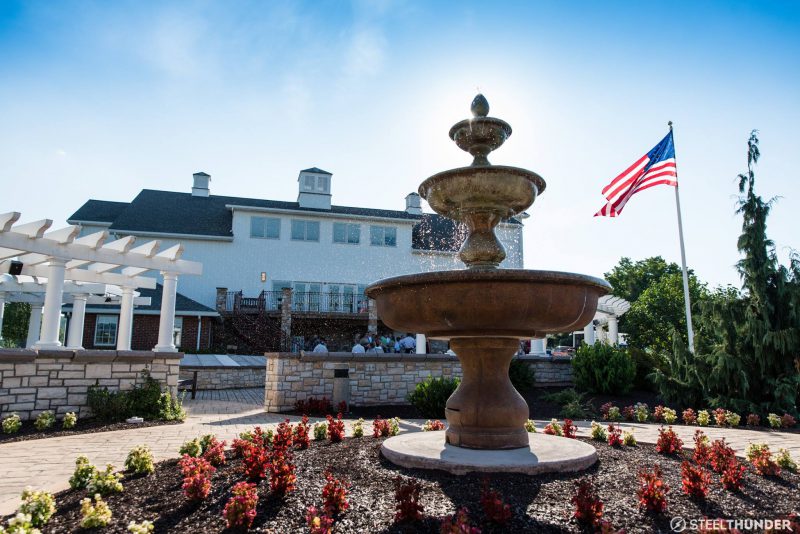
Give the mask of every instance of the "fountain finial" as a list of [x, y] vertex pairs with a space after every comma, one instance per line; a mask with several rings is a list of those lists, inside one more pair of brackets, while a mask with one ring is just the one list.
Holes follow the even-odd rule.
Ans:
[[479, 93], [480, 94], [476, 95], [471, 104], [471, 111], [474, 117], [486, 117], [488, 114], [490, 109], [489, 104], [487, 100], [484, 95]]

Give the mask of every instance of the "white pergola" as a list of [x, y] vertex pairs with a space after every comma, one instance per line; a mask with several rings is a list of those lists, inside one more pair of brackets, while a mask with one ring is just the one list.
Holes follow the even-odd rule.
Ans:
[[[149, 271], [159, 271], [163, 280], [163, 285], [158, 341], [154, 351], [175, 352], [172, 335], [174, 326], [175, 306], [178, 275], [202, 275], [202, 264], [180, 259], [184, 250], [181, 243], [159, 252], [161, 243], [157, 239], [134, 247], [136, 237], [128, 236], [108, 242], [109, 231], [103, 231], [80, 237], [80, 226], [71, 225], [51, 232], [52, 220], [46, 219], [18, 225], [20, 212], [0, 213], [0, 273], [34, 277], [38, 280], [46, 279], [41, 320], [41, 332], [32, 347], [39, 349], [57, 349], [64, 348], [58, 339], [61, 311], [67, 281], [74, 282], [76, 286], [67, 286], [67, 294], [73, 294], [73, 321], [83, 329], [83, 317], [91, 292], [71, 293], [69, 288], [81, 288], [80, 283], [119, 286], [120, 317], [117, 350], [129, 350], [137, 288], [156, 288], [156, 279], [151, 276], [141, 276]], [[5, 302], [0, 292], [0, 324], [2, 324], [2, 309]], [[74, 297], [86, 294], [86, 299]]]
[[[588, 344], [594, 344], [596, 340], [605, 343], [617, 344], [619, 340], [618, 325], [618, 318], [628, 311], [631, 305], [627, 300], [611, 295], [602, 296], [598, 301], [598, 307], [593, 321], [584, 327], [584, 341]], [[603, 327], [607, 325], [608, 329], [607, 335]]]

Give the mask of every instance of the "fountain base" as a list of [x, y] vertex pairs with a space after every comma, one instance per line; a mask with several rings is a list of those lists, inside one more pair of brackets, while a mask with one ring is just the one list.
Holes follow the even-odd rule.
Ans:
[[413, 432], [390, 438], [382, 443], [381, 452], [391, 463], [407, 468], [436, 469], [459, 475], [463, 475], [471, 472], [486, 473], [518, 473], [530, 475], [557, 472], [573, 472], [586, 469], [596, 462], [597, 454], [594, 447], [582, 441], [542, 434], [528, 434], [528, 443], [526, 447], [504, 450], [476, 450], [453, 446], [445, 442], [442, 432]]

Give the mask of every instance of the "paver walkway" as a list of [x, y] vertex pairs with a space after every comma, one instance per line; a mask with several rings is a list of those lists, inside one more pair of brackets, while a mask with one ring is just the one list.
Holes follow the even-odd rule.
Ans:
[[[74, 459], [81, 454], [88, 456], [91, 462], [100, 467], [110, 462], [121, 469], [128, 453], [135, 445], [146, 444], [151, 448], [156, 461], [177, 457], [179, 447], [186, 441], [203, 434], [213, 433], [230, 443], [238, 434], [257, 425], [266, 426], [275, 425], [287, 417], [282, 415], [264, 413], [263, 408], [263, 388], [216, 391], [200, 391], [195, 400], [186, 400], [185, 405], [190, 415], [184, 424], [152, 427], [0, 444], [0, 516], [14, 512], [19, 503], [19, 494], [28, 485], [54, 492], [68, 488], [68, 480], [74, 469]], [[741, 455], [750, 442], [767, 442], [774, 451], [781, 447], [788, 448], [796, 459], [800, 459], [800, 434], [734, 429], [704, 428], [705, 433], [713, 440], [722, 437]], [[658, 433], [658, 425], [626, 423], [621, 426], [626, 429], [633, 429], [637, 440], [644, 443], [655, 443]], [[679, 425], [674, 428], [686, 445], [691, 445], [695, 428]], [[402, 420], [401, 431], [419, 431], [424, 420]], [[588, 436], [590, 422], [577, 422], [580, 436]], [[540, 432], [547, 421], [537, 421]], [[299, 417], [290, 417], [293, 422]]]

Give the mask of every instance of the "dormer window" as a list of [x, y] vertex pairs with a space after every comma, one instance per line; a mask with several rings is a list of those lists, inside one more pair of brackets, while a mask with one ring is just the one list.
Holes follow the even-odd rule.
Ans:
[[304, 182], [303, 184], [304, 190], [313, 191], [315, 188], [316, 177], [312, 175], [306, 175], [304, 178]]

